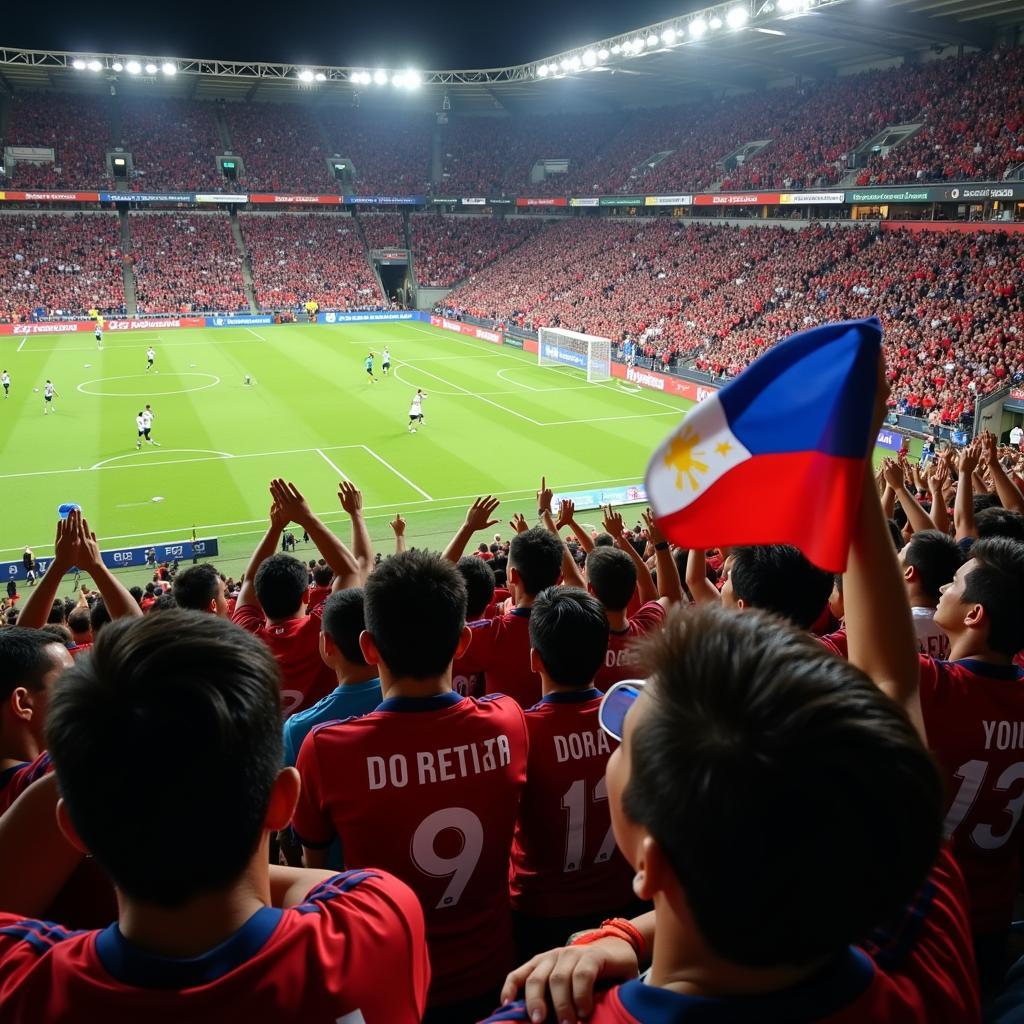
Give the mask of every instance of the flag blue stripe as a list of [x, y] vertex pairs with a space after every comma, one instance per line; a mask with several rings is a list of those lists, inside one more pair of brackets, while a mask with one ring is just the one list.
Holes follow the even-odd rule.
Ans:
[[812, 451], [843, 457], [862, 459], [867, 453], [877, 379], [877, 364], [882, 335], [881, 323], [875, 318], [823, 325], [791, 336], [752, 363], [743, 374], [717, 393], [733, 433], [752, 455]]

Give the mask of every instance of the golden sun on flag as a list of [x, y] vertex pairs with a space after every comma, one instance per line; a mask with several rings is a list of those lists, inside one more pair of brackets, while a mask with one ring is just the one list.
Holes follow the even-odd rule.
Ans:
[[705, 452], [694, 450], [702, 438], [688, 426], [670, 440], [665, 457], [666, 464], [676, 470], [676, 489], [684, 490], [684, 476], [694, 491], [699, 490], [700, 484], [698, 473], [706, 473], [709, 467], [696, 456], [705, 457]]

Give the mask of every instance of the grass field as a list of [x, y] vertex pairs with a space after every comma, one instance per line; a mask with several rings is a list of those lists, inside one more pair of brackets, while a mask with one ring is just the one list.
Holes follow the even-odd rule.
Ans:
[[[238, 575], [266, 523], [268, 481], [278, 474], [295, 481], [326, 521], [348, 528], [336, 500], [337, 482], [345, 475], [363, 490], [372, 537], [385, 552], [393, 549], [389, 521], [399, 510], [407, 520], [410, 544], [443, 545], [474, 495], [491, 492], [503, 498], [503, 519], [520, 510], [533, 519], [534, 495], [542, 472], [557, 491], [587, 490], [642, 481], [649, 454], [690, 403], [613, 383], [589, 385], [578, 370], [536, 367], [536, 357], [419, 324], [326, 325], [107, 333], [100, 352], [89, 334], [0, 338], [0, 366], [12, 375], [11, 398], [0, 402], [0, 484], [4, 497], [0, 522], [0, 560], [16, 560], [27, 543], [40, 555], [51, 553], [56, 508], [63, 502], [79, 502], [105, 547], [136, 546], [199, 535], [220, 537], [222, 571]], [[136, 451], [135, 416], [148, 401], [156, 414], [153, 436], [162, 446]], [[393, 375], [371, 385], [362, 364], [368, 348], [378, 353], [390, 345]], [[407, 431], [409, 401], [418, 386], [426, 390], [425, 426], [413, 435]], [[57, 388], [56, 413], [44, 417], [41, 387], [49, 377]], [[151, 342], [157, 352], [155, 372], [145, 373], [145, 350]], [[137, 570], [125, 572], [135, 583], [147, 574]], [[252, 388], [242, 383], [247, 372], [257, 381]]]
[[[344, 475], [362, 489], [374, 545], [387, 552], [394, 547], [389, 522], [398, 511], [407, 519], [410, 545], [443, 546], [474, 496], [490, 492], [502, 498], [503, 521], [519, 510], [533, 519], [534, 494], [542, 473], [558, 493], [641, 482], [649, 455], [689, 405], [685, 400], [625, 387], [621, 383], [590, 384], [573, 368], [539, 368], [535, 356], [418, 324], [395, 323], [107, 333], [101, 352], [89, 334], [0, 339], [0, 366], [12, 375], [11, 398], [0, 402], [0, 561], [17, 559], [27, 543], [40, 555], [50, 555], [57, 505], [79, 502], [105, 548], [187, 539], [194, 526], [199, 537], [219, 537], [221, 571], [238, 576], [266, 524], [269, 480], [278, 474], [296, 482], [322, 517], [347, 535], [347, 517], [339, 510], [335, 490]], [[156, 414], [153, 435], [162, 447], [136, 451], [135, 416], [148, 401]], [[392, 377], [369, 384], [362, 362], [369, 348], [378, 353], [389, 344], [392, 356]], [[426, 390], [425, 426], [414, 435], [407, 432], [409, 401], [418, 386]], [[44, 416], [41, 387], [49, 377], [58, 390], [55, 414]], [[145, 350], [151, 342], [157, 353], [155, 372], [145, 373]], [[123, 573], [130, 582], [143, 582], [149, 574], [140, 568]], [[313, 551], [299, 544], [299, 557], [312, 557]], [[597, 524], [596, 513], [579, 518]], [[247, 372], [257, 383], [244, 386]]]

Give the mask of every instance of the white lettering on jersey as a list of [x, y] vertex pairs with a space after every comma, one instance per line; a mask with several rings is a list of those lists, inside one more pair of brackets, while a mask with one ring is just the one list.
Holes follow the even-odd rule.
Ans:
[[985, 749], [1007, 750], [1012, 749], [1024, 749], [1024, 722], [990, 721], [982, 721], [985, 734]]
[[607, 735], [603, 730], [567, 734], [553, 736], [556, 760], [561, 763], [571, 759], [576, 760], [610, 754], [610, 748]]
[[419, 786], [449, 781], [497, 770], [510, 764], [511, 758], [510, 742], [506, 735], [502, 734], [485, 740], [431, 751], [420, 751], [409, 757], [396, 753], [387, 758], [377, 755], [367, 756], [368, 787], [371, 791], [387, 787], [404, 788], [412, 778]]

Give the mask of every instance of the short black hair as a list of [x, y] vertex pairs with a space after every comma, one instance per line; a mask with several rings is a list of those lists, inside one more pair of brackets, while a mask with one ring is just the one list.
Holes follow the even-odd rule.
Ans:
[[58, 598], [53, 601], [47, 620], [47, 624], [52, 624], [63, 625], [66, 619], [64, 602]]
[[294, 557], [281, 553], [276, 553], [264, 560], [257, 570], [253, 581], [257, 598], [266, 616], [271, 619], [283, 619], [297, 615], [307, 592], [309, 578], [306, 566]]
[[211, 601], [216, 600], [221, 587], [220, 576], [215, 567], [209, 563], [202, 563], [190, 567], [176, 576], [173, 585], [173, 595], [178, 607], [189, 610], [208, 611]]
[[467, 592], [467, 607], [466, 616], [468, 621], [475, 621], [481, 618], [487, 607], [492, 601], [495, 588], [495, 574], [488, 562], [475, 556], [463, 556], [458, 561], [457, 568], [465, 583]]
[[735, 964], [758, 968], [803, 965], [838, 953], [896, 914], [920, 887], [940, 851], [945, 794], [935, 764], [905, 712], [879, 690], [865, 674], [780, 618], [759, 612], [737, 615], [714, 604], [670, 614], [664, 629], [642, 641], [638, 650], [649, 675], [647, 697], [654, 702], [630, 736], [631, 775], [622, 797], [625, 813], [652, 833], [670, 861], [704, 939], [717, 955]]
[[977, 541], [971, 548], [969, 557], [980, 563], [967, 575], [962, 599], [968, 603], [979, 603], [984, 607], [990, 622], [988, 640], [989, 647], [1002, 654], [1012, 657], [1024, 647], [1024, 543], [1006, 538], [995, 537]]
[[73, 645], [74, 640], [70, 630], [67, 626], [61, 623], [49, 623], [39, 628], [39, 632], [51, 637], [57, 642], [66, 647]]
[[564, 547], [560, 539], [545, 529], [536, 527], [517, 534], [511, 540], [509, 563], [519, 574], [524, 590], [528, 596], [535, 597], [542, 590], [557, 583], [560, 575]]
[[996, 494], [974, 492], [972, 496], [972, 505], [975, 515], [986, 509], [996, 507], [1001, 507], [1001, 502]]
[[[219, 617], [177, 610], [158, 616], [118, 620], [103, 630], [89, 658], [78, 660], [56, 686], [48, 714], [47, 742], [71, 821], [82, 840], [121, 890], [134, 899], [165, 907], [179, 906], [195, 895], [225, 887], [239, 877], [259, 843], [272, 786], [283, 762], [279, 672], [273, 656], [260, 640]], [[180, 842], [182, 834], [203, 836], [204, 851], [201, 857], [185, 857]], [[188, 736], [188, 756], [182, 754], [182, 736]]]
[[352, 588], [332, 593], [324, 603], [322, 611], [322, 632], [330, 638], [349, 662], [363, 666], [367, 665], [359, 645], [359, 637], [366, 628], [364, 609], [364, 592], [362, 588]]
[[90, 609], [90, 624], [94, 635], [98, 635], [102, 627], [111, 622], [112, 618], [106, 606], [104, 599], [98, 595], [91, 604]]
[[466, 588], [462, 577], [454, 564], [435, 553], [414, 549], [397, 554], [382, 562], [368, 578], [365, 588], [364, 607], [367, 628], [385, 665], [396, 676], [423, 679], [439, 675], [452, 663], [465, 624]]
[[581, 688], [592, 685], [594, 678], [604, 662], [608, 646], [609, 628], [604, 608], [599, 600], [580, 588], [552, 587], [541, 592], [534, 601], [529, 620], [530, 640], [551, 680], [558, 685]]
[[141, 605], [141, 601], [143, 597], [143, 589], [137, 585], [130, 587], [129, 592], [135, 600], [137, 604]]
[[63, 642], [49, 633], [34, 629], [11, 626], [0, 629], [0, 701], [6, 701], [17, 687], [25, 687], [31, 690], [40, 690], [43, 686], [43, 678], [52, 666], [51, 657], [46, 648]]
[[637, 569], [632, 559], [623, 551], [615, 547], [593, 548], [588, 554], [586, 564], [587, 579], [595, 595], [605, 608], [615, 612], [620, 612], [626, 609], [636, 590], [637, 582]]
[[833, 588], [833, 574], [813, 566], [797, 548], [788, 545], [775, 544], [732, 548], [730, 575], [735, 596], [744, 601], [745, 606], [775, 613], [804, 629], [809, 629], [823, 612]]
[[178, 607], [174, 594], [170, 592], [165, 592], [157, 598], [150, 608], [150, 614], [157, 613], [162, 613]]
[[319, 587], [329, 587], [334, 577], [333, 571], [329, 565], [316, 563], [311, 570], [313, 583]]
[[600, 532], [592, 539], [595, 547], [608, 547], [616, 545], [613, 537], [606, 532]]
[[963, 562], [963, 553], [955, 540], [938, 530], [924, 530], [914, 534], [904, 549], [904, 564], [915, 568], [919, 575], [922, 586], [931, 598], [937, 602], [940, 596], [940, 587], [953, 581], [956, 571]]
[[976, 513], [975, 522], [978, 538], [983, 539], [1001, 537], [1024, 542], [1024, 515], [1017, 511], [997, 506], [991, 506]]
[[73, 633], [87, 633], [91, 628], [91, 612], [89, 608], [84, 606], [76, 606], [68, 616], [67, 621], [69, 627]]

